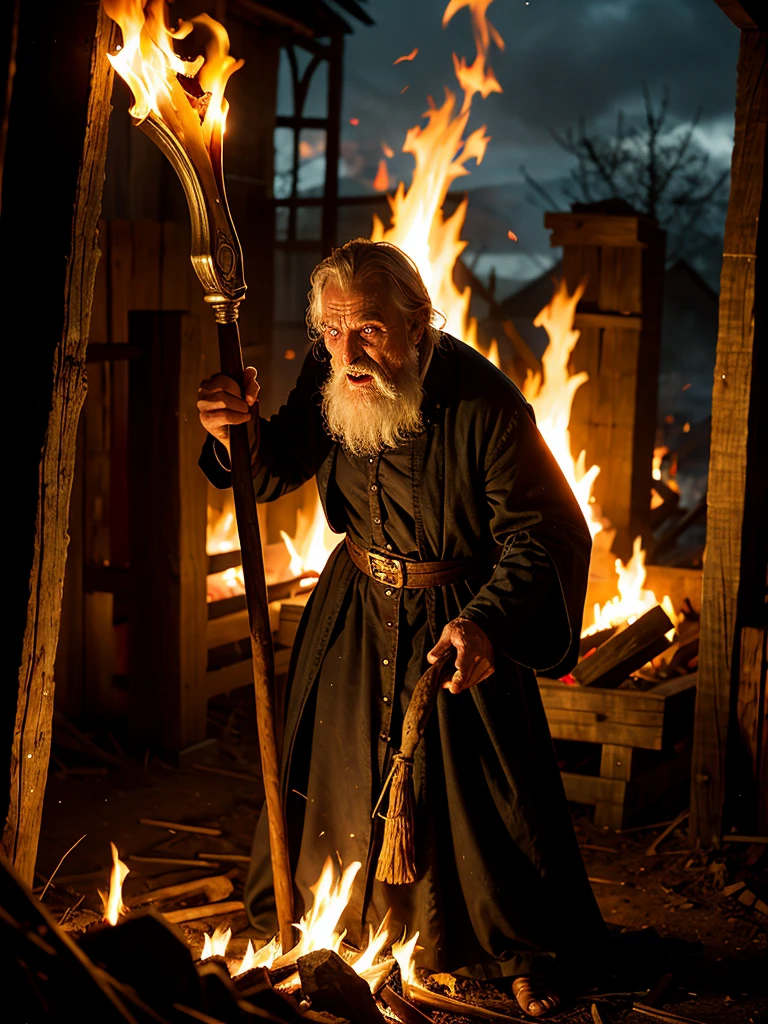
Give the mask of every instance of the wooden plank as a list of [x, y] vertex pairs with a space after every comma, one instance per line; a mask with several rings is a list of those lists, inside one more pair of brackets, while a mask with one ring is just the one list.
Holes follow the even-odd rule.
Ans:
[[[749, 768], [749, 785], [757, 793], [766, 792], [767, 754], [765, 743], [767, 738], [766, 710], [766, 628], [746, 626], [741, 629], [739, 657], [739, 676], [736, 713], [738, 727]], [[767, 815], [764, 799], [761, 803], [762, 813], [757, 814], [760, 820], [759, 827], [764, 828]]]
[[[695, 716], [690, 828], [692, 837], [706, 847], [718, 843], [724, 829], [726, 785], [736, 762], [726, 763], [726, 750], [732, 727], [730, 718], [738, 682], [737, 648], [742, 625], [757, 625], [764, 610], [765, 565], [756, 565], [765, 543], [765, 463], [759, 447], [768, 430], [764, 386], [768, 346], [765, 342], [765, 285], [756, 290], [756, 256], [764, 245], [764, 220], [759, 217], [765, 180], [766, 123], [768, 119], [767, 34], [743, 31], [739, 53], [734, 144], [719, 307], [718, 340], [712, 404], [712, 423], [707, 520], [707, 556], [704, 567], [698, 690]], [[745, 497], [754, 490], [750, 506]]]
[[607, 687], [618, 684], [630, 673], [640, 667], [667, 647], [670, 642], [664, 635], [673, 628], [672, 621], [658, 604], [600, 646], [593, 655], [581, 661], [572, 671], [573, 678], [583, 686], [596, 685]]
[[208, 620], [206, 631], [206, 645], [209, 650], [222, 645], [248, 638], [250, 634], [247, 610], [243, 610]]
[[663, 725], [649, 726], [625, 724], [611, 721], [588, 723], [561, 718], [562, 712], [547, 712], [547, 718], [553, 739], [606, 744], [619, 744], [629, 747], [653, 750], [661, 750], [663, 745]]
[[[202, 686], [202, 690], [208, 698], [228, 692], [239, 687], [253, 685], [253, 674], [252, 663], [250, 659], [206, 672]], [[275, 676], [284, 675], [288, 670], [291, 654], [291, 648], [276, 646], [275, 651]]]
[[[129, 561], [128, 490], [128, 367], [125, 362], [116, 362], [110, 366], [110, 511], [111, 563], [124, 566]], [[131, 307], [130, 291], [133, 241], [131, 222], [122, 220], [112, 220], [109, 226], [110, 245], [109, 250], [110, 344], [124, 344], [128, 342], [128, 311]]]
[[602, 746], [600, 775], [602, 778], [621, 779], [626, 781], [630, 779], [632, 771], [633, 750], [631, 745], [623, 745], [607, 743]]
[[[17, 307], [34, 317], [34, 344], [19, 340], [18, 347], [35, 397], [24, 410], [24, 428], [13, 444], [22, 470], [11, 461], [7, 477], [14, 480], [14, 500], [28, 517], [21, 534], [10, 533], [21, 550], [6, 584], [12, 607], [10, 635], [4, 638], [6, 699], [4, 785], [9, 800], [2, 841], [3, 852], [25, 884], [32, 886], [50, 755], [54, 693], [54, 669], [59, 630], [78, 422], [86, 391], [84, 367], [95, 275], [100, 253], [96, 242], [102, 197], [113, 72], [106, 56], [115, 44], [113, 25], [101, 7], [82, 5], [46, 11], [46, 32], [39, 32], [39, 13], [19, 4], [12, 102], [6, 112], [9, 145], [3, 163], [5, 197], [14, 201], [3, 205], [1, 248], [14, 259], [6, 286]], [[44, 108], [56, 128], [54, 148], [48, 131], [29, 132]], [[8, 352], [6, 370], [12, 379], [19, 370], [19, 358]], [[41, 190], [38, 175], [29, 169], [52, 170]]]
[[546, 213], [544, 219], [545, 227], [552, 232], [551, 246], [600, 246], [645, 248], [650, 223], [638, 217], [630, 216], [615, 216], [586, 213]]
[[538, 677], [539, 688], [545, 707], [573, 708], [596, 711], [601, 714], [614, 714], [622, 720], [624, 711], [644, 711], [656, 714], [665, 699], [659, 695], [660, 686], [647, 691], [610, 690], [597, 687], [587, 688], [569, 686], [557, 680], [550, 680], [545, 677]]
[[742, 30], [768, 29], [768, 17], [763, 3], [759, 0], [714, 0], [736, 27]]
[[[131, 660], [130, 719], [133, 733], [144, 741], [158, 742], [167, 749], [178, 750], [205, 738], [206, 696], [202, 689], [206, 660], [206, 481], [196, 466], [202, 438], [195, 406], [197, 384], [200, 378], [200, 333], [197, 318], [183, 313], [130, 313], [131, 341], [147, 350], [145, 365], [135, 364], [130, 383], [131, 411], [131, 566], [138, 594], [131, 613]], [[150, 703], [158, 710], [150, 717], [145, 712]]]
[[189, 251], [190, 245], [188, 225], [166, 220], [161, 226], [160, 281], [160, 308], [166, 310], [186, 311], [189, 307], [189, 289], [190, 285], [189, 264]]
[[586, 804], [596, 804], [600, 802], [622, 805], [627, 785], [626, 781], [619, 779], [611, 779], [566, 772], [562, 772], [561, 775], [564, 785], [567, 799], [572, 802]]
[[574, 326], [579, 329], [586, 327], [607, 328], [617, 328], [623, 330], [640, 331], [642, 327], [642, 317], [636, 315], [607, 312], [594, 313], [590, 312], [577, 312], [574, 318]]

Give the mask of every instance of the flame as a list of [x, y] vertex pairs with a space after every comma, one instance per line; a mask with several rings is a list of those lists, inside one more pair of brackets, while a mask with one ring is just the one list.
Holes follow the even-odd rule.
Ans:
[[361, 867], [361, 862], [354, 861], [337, 876], [332, 859], [328, 856], [318, 881], [311, 888], [314, 897], [312, 907], [296, 926], [302, 936], [295, 947], [276, 961], [274, 967], [281, 967], [293, 964], [302, 956], [314, 950], [327, 949], [338, 952], [346, 932], [337, 932], [338, 922], [349, 901], [354, 881]]
[[389, 183], [389, 175], [387, 167], [386, 160], [382, 158], [379, 163], [377, 172], [372, 185], [373, 188], [378, 191], [386, 191]]
[[[329, 556], [336, 546], [337, 540], [327, 525], [319, 498], [315, 497], [311, 512], [301, 508], [297, 512], [296, 534], [292, 537], [284, 530], [280, 530], [280, 535], [288, 550], [290, 557], [290, 573], [293, 578], [297, 578], [306, 573], [320, 573], [324, 567]], [[313, 580], [310, 576], [306, 581], [302, 580], [300, 585], [312, 585]]]
[[224, 957], [232, 935], [232, 931], [228, 924], [225, 922], [218, 925], [211, 936], [205, 933], [203, 949], [200, 959], [204, 960], [214, 956], [219, 956]]
[[[180, 20], [175, 30], [167, 23], [167, 5], [165, 0], [103, 0], [105, 12], [120, 26], [123, 38], [122, 46], [109, 59], [117, 73], [126, 81], [134, 97], [130, 115], [138, 122], [153, 114], [165, 122], [191, 153], [202, 150], [209, 152], [215, 126], [225, 127], [228, 105], [224, 93], [228, 78], [244, 63], [229, 55], [229, 39], [223, 26], [205, 13], [188, 20]], [[206, 39], [205, 54], [191, 60], [182, 59], [176, 52], [173, 43], [185, 41], [195, 29], [202, 29]]]
[[119, 858], [117, 849], [114, 843], [110, 843], [113, 864], [110, 876], [109, 895], [99, 892], [103, 905], [103, 920], [114, 926], [118, 923], [119, 917], [127, 912], [122, 900], [122, 887], [126, 877], [130, 870]]
[[417, 941], [419, 937], [419, 932], [416, 932], [410, 940], [406, 941], [405, 936], [399, 941], [394, 943], [392, 947], [392, 953], [400, 969], [402, 986], [404, 991], [411, 985], [416, 982], [414, 958], [413, 958]]
[[654, 448], [652, 460], [652, 479], [660, 481], [662, 478], [661, 467], [664, 456], [669, 453], [669, 448], [666, 446], [658, 446]]
[[580, 284], [573, 294], [569, 294], [566, 282], [561, 280], [555, 290], [552, 300], [537, 316], [533, 323], [544, 328], [550, 341], [542, 357], [543, 376], [528, 370], [522, 393], [535, 409], [538, 428], [566, 478], [581, 508], [593, 537], [603, 529], [603, 524], [596, 511], [592, 490], [600, 468], [595, 465], [586, 470], [586, 456], [583, 450], [575, 461], [571, 452], [569, 425], [573, 401], [577, 391], [589, 378], [586, 372], [571, 374], [568, 367], [570, 357], [579, 337], [579, 332], [572, 327], [576, 306], [584, 291], [585, 283]]
[[[653, 591], [644, 588], [647, 575], [645, 564], [645, 553], [642, 547], [642, 539], [639, 535], [634, 542], [632, 555], [625, 566], [618, 557], [614, 563], [618, 579], [618, 594], [602, 606], [594, 604], [594, 624], [582, 632], [582, 636], [589, 636], [601, 630], [626, 623], [631, 624], [642, 614], [659, 604], [669, 616], [673, 623], [678, 623], [678, 618], [669, 596], [665, 594], [660, 603]], [[673, 628], [665, 635], [671, 640], [674, 634]]]
[[411, 127], [401, 150], [414, 156], [415, 164], [411, 184], [407, 191], [402, 181], [390, 198], [391, 226], [386, 229], [379, 216], [374, 216], [371, 238], [375, 241], [385, 240], [397, 245], [415, 261], [436, 309], [444, 315], [446, 330], [478, 349], [476, 320], [469, 317], [470, 288], [459, 291], [453, 281], [454, 266], [467, 244], [460, 237], [467, 210], [467, 199], [463, 200], [448, 218], [443, 213], [444, 200], [453, 181], [470, 173], [466, 165], [472, 160], [480, 165], [490, 138], [483, 127], [465, 135], [474, 95], [479, 92], [483, 97], [502, 90], [486, 62], [491, 40], [501, 49], [504, 41], [486, 19], [486, 10], [492, 0], [451, 0], [443, 15], [443, 28], [461, 7], [468, 6], [471, 11], [477, 54], [471, 67], [454, 55], [454, 71], [464, 95], [463, 104], [458, 108], [456, 94], [446, 88], [444, 102], [438, 107], [431, 101], [425, 114], [427, 125]]

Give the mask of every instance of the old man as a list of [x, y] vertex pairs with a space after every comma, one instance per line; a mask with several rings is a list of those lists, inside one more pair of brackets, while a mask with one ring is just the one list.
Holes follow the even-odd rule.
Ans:
[[[482, 356], [435, 326], [437, 316], [415, 265], [391, 244], [356, 240], [336, 250], [312, 272], [307, 323], [314, 345], [284, 406], [260, 426], [260, 443], [252, 458], [257, 500], [272, 501], [315, 476], [330, 528], [346, 537], [329, 558], [300, 625], [290, 676], [283, 744], [283, 781], [298, 909], [311, 903], [311, 890], [328, 855], [363, 864], [342, 922], [354, 943], [390, 909], [397, 924], [419, 934], [420, 964], [435, 970], [511, 979], [522, 1010], [536, 1017], [558, 1005], [550, 968], [557, 963], [571, 964], [602, 940], [602, 923], [580, 859], [533, 670], [561, 676], [576, 661], [591, 539], [577, 504], [516, 386]], [[443, 688], [414, 761], [418, 878], [411, 885], [389, 885], [374, 879], [383, 821], [372, 813], [398, 747], [404, 712], [420, 674], [445, 651], [454, 654], [455, 669]], [[200, 464], [215, 486], [229, 487], [228, 428], [249, 419], [259, 390], [254, 368], [247, 369], [244, 397], [234, 381], [219, 374], [201, 384], [198, 406], [208, 436]], [[267, 830], [261, 815], [245, 897], [251, 920], [267, 937], [275, 931]]]

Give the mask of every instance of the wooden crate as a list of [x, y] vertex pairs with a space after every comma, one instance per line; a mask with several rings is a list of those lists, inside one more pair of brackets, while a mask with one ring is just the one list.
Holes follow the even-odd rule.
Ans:
[[588, 688], [569, 686], [557, 680], [539, 678], [539, 687], [553, 739], [599, 744], [601, 748], [600, 776], [564, 771], [562, 776], [569, 801], [595, 806], [595, 824], [616, 829], [626, 827], [632, 819], [678, 786], [685, 786], [690, 773], [690, 749], [696, 681], [695, 673], [667, 681], [647, 691]]

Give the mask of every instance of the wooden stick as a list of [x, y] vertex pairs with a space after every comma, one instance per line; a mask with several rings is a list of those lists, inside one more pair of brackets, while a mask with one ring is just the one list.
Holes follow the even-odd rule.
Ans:
[[222, 835], [222, 830], [204, 826], [190, 825], [169, 821], [143, 818], [139, 818], [138, 824], [176, 831], [203, 835], [207, 836], [218, 837]]
[[653, 1017], [663, 1021], [672, 1022], [676, 1024], [702, 1024], [704, 1023], [693, 1018], [675, 1014], [670, 1012], [646, 1006], [641, 1003], [636, 1002], [632, 1004], [634, 1012]]
[[85, 837], [86, 839], [86, 834], [83, 834], [63, 855], [45, 885], [39, 897], [41, 902], [54, 877], [66, 858]]
[[197, 763], [192, 766], [200, 771], [231, 778], [239, 779], [252, 782], [256, 782], [260, 781], [259, 777], [246, 773]]
[[725, 835], [721, 837], [722, 842], [729, 842], [755, 844], [760, 844], [764, 845], [768, 844], [768, 837], [764, 836]]
[[198, 907], [186, 908], [162, 914], [171, 923], [179, 923], [193, 921], [211, 917], [221, 916], [225, 914], [230, 914], [244, 910], [244, 903], [240, 901], [229, 901], [225, 902], [204, 904]]
[[[293, 885], [283, 804], [277, 743], [274, 697], [274, 662], [262, 548], [253, 480], [251, 454], [247, 424], [230, 426], [230, 452], [233, 492], [251, 637], [257, 725], [268, 822], [274, 891], [280, 936], [284, 951], [293, 947]], [[221, 370], [243, 387], [244, 371], [238, 323], [217, 323]], [[258, 446], [258, 405], [253, 419], [256, 429], [255, 445]]]
[[180, 858], [173, 858], [157, 857], [137, 855], [128, 855], [128, 860], [139, 863], [162, 865], [166, 865], [170, 867], [189, 867], [201, 870], [219, 866], [219, 864], [214, 862]]
[[234, 887], [232, 882], [227, 876], [220, 875], [201, 878], [186, 882], [151, 890], [132, 897], [125, 901], [130, 908], [147, 903], [157, 902], [168, 899], [176, 899], [200, 893], [204, 893], [209, 903], [224, 899], [232, 893]]
[[230, 853], [204, 853], [202, 852], [197, 854], [201, 860], [208, 861], [217, 861], [248, 864], [252, 860], [249, 855]]
[[394, 1012], [403, 1024], [431, 1024], [431, 1020], [415, 1006], [389, 986], [385, 986], [379, 994], [385, 1005]]
[[507, 1024], [519, 1024], [520, 1019], [529, 1019], [520, 1017], [515, 1018], [490, 1009], [486, 1007], [473, 1004], [458, 999], [433, 992], [417, 984], [410, 983], [403, 986], [405, 997], [409, 1000], [442, 1012], [465, 1017], [478, 1017], [503, 1022]]
[[645, 856], [652, 856], [656, 854], [658, 845], [666, 838], [684, 821], [688, 818], [690, 811], [691, 810], [687, 809], [682, 812], [666, 827], [662, 833], [653, 840], [645, 852]]

